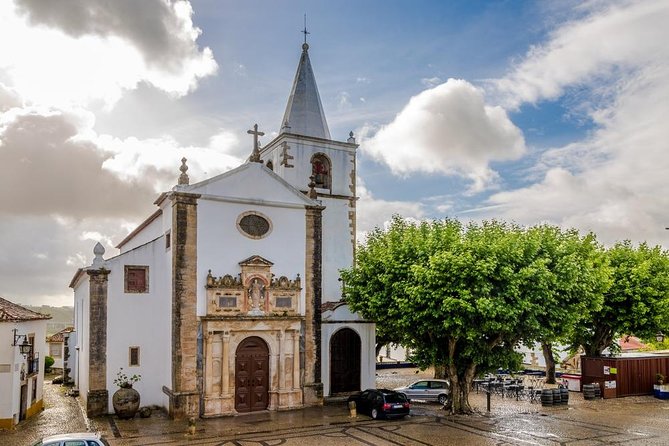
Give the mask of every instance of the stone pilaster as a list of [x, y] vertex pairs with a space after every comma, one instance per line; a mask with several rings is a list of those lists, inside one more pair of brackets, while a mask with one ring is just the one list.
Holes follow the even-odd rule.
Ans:
[[198, 343], [197, 339], [198, 321], [196, 312], [197, 296], [197, 200], [201, 195], [181, 192], [175, 192], [171, 195], [172, 205], [172, 231], [173, 235], [172, 248], [172, 388], [166, 391], [170, 398], [170, 405], [169, 409], [171, 417], [177, 419], [199, 416], [200, 394], [198, 387]]
[[304, 405], [310, 405], [323, 404], [323, 387], [321, 379], [321, 311], [322, 289], [322, 213], [325, 207], [321, 206], [307, 206], [306, 211], [306, 248], [305, 281], [305, 298], [306, 302], [305, 313], [304, 356], [304, 374], [303, 385]]
[[89, 355], [89, 388], [86, 400], [87, 416], [93, 417], [107, 414], [109, 396], [106, 384], [106, 377], [107, 319], [107, 290], [109, 270], [102, 268], [86, 271], [89, 276], [89, 341], [87, 346]]

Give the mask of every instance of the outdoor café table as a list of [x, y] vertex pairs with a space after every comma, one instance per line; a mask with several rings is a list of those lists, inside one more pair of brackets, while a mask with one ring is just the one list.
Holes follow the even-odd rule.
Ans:
[[507, 396], [511, 397], [515, 395], [517, 401], [519, 400], [521, 391], [523, 390], [524, 386], [521, 384], [511, 384], [507, 386], [506, 385]]

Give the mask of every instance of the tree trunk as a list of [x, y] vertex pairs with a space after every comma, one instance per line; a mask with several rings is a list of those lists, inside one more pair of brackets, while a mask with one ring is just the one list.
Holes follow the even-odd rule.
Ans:
[[471, 414], [473, 411], [468, 399], [474, 376], [475, 375], [476, 365], [472, 363], [467, 366], [464, 373], [458, 374], [457, 367], [451, 364], [447, 367], [449, 380], [450, 380], [450, 407], [446, 407], [444, 408], [449, 409], [452, 414]]
[[586, 355], [590, 357], [601, 357], [603, 350], [610, 346], [613, 341], [614, 335], [614, 331], [606, 327], [600, 326], [596, 328], [592, 338], [592, 345], [585, 345], [584, 347]]
[[541, 342], [542, 347], [546, 365], [546, 384], [556, 384], [555, 375], [555, 367], [556, 369], [552, 348], [552, 344], [545, 342]]

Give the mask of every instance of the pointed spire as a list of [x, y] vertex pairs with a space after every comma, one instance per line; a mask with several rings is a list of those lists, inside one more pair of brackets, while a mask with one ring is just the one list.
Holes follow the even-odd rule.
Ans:
[[309, 57], [308, 52], [309, 46], [306, 42], [306, 33], [305, 42], [302, 46], [302, 52], [282, 122], [281, 133], [290, 133], [327, 139], [331, 138]]

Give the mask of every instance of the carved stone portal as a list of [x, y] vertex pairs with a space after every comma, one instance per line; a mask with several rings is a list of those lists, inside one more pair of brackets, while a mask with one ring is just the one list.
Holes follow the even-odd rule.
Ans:
[[235, 277], [229, 274], [219, 277], [213, 276], [210, 269], [206, 282], [208, 302], [207, 309], [207, 315], [233, 316], [242, 315], [258, 317], [273, 315], [295, 315], [300, 313], [301, 278], [298, 273], [293, 281], [284, 276], [276, 278], [271, 271], [273, 263], [259, 256], [253, 256], [240, 262], [241, 272]]

